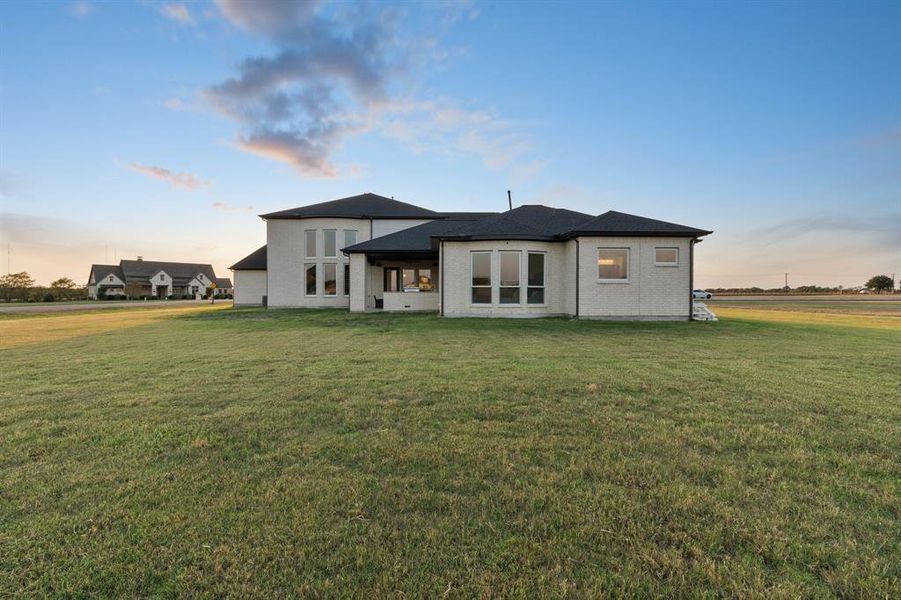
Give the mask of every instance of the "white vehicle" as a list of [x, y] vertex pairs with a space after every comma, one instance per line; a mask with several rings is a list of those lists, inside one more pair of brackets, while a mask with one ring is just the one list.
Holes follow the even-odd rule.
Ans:
[[712, 299], [712, 294], [704, 290], [697, 289], [692, 291], [692, 295], [693, 299]]
[[861, 294], [870, 294], [870, 290], [866, 288], [861, 288], [858, 293]]

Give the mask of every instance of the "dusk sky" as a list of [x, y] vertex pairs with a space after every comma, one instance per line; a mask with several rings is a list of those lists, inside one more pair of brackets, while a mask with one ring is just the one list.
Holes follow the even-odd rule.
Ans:
[[3, 2], [0, 6], [0, 236], [4, 273], [9, 245], [11, 271], [27, 270], [42, 284], [64, 275], [84, 284], [91, 264], [143, 255], [147, 259], [212, 263], [218, 273], [265, 242], [265, 225], [258, 214], [370, 191], [437, 210], [505, 210], [509, 188], [515, 204], [539, 203], [597, 214], [612, 209], [716, 231], [696, 251], [696, 286], [780, 286], [786, 270], [791, 284], [860, 285], [873, 274], [901, 272], [901, 2], [724, 3], [470, 2], [391, 5], [220, 0], [216, 2]]

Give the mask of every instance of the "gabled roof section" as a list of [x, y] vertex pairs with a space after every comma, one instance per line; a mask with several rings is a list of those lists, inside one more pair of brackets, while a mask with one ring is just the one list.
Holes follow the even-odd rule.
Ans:
[[230, 278], [215, 278], [214, 281], [218, 289], [229, 289], [233, 287]]
[[[110, 265], [92, 264], [91, 271], [93, 273], [96, 284], [107, 278], [112, 274], [124, 283], [125, 283], [125, 277], [119, 265]], [[89, 275], [89, 281], [90, 279], [90, 273]]]
[[267, 246], [264, 245], [249, 255], [240, 260], [230, 267], [228, 268], [231, 270], [267, 270]]
[[713, 233], [713, 232], [682, 225], [610, 210], [577, 225], [564, 236], [568, 238], [584, 235], [613, 236], [623, 235], [650, 236], [700, 237]]
[[173, 284], [185, 284], [200, 273], [212, 281], [216, 277], [215, 272], [210, 264], [187, 263], [137, 260], [121, 260], [120, 266], [125, 276], [127, 283], [136, 282], [147, 283], [148, 279], [162, 270], [173, 280]]
[[432, 238], [436, 238], [455, 230], [464, 225], [473, 221], [469, 219], [465, 220], [442, 219], [426, 223], [356, 244], [342, 249], [342, 252], [349, 254], [358, 253], [367, 253], [371, 254], [380, 253], [429, 253], [437, 251], [432, 243]]
[[552, 241], [571, 230], [578, 224], [591, 219], [591, 215], [570, 210], [537, 205], [524, 205], [514, 209], [470, 222], [464, 223], [454, 230], [440, 236], [444, 239], [473, 240], [494, 240], [507, 239]]
[[440, 218], [439, 213], [414, 205], [371, 193], [365, 193], [359, 195], [281, 211], [260, 215], [264, 219], [291, 219], [321, 217], [390, 219], [403, 219]]

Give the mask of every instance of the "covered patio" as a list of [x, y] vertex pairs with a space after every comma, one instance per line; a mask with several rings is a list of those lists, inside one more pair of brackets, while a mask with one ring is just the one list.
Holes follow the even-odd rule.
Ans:
[[[365, 294], [364, 305], [366, 311], [408, 312], [417, 311], [425, 312], [438, 311], [440, 307], [439, 271], [438, 252], [430, 253], [381, 253], [365, 254], [363, 290]], [[352, 282], [351, 289], [351, 306], [356, 292]]]

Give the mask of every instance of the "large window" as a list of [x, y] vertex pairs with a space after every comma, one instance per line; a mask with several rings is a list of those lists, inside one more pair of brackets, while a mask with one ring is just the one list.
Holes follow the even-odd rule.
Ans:
[[317, 268], [316, 264], [305, 264], [305, 276], [306, 280], [305, 285], [305, 292], [307, 296], [315, 296], [317, 292]]
[[324, 256], [329, 258], [337, 256], [337, 243], [336, 239], [337, 234], [337, 230], [323, 230], [324, 238]]
[[418, 286], [421, 291], [432, 291], [431, 269], [418, 269]]
[[317, 256], [316, 251], [316, 230], [305, 230], [305, 257], [310, 258], [314, 258]]
[[501, 304], [520, 304], [520, 265], [521, 253], [517, 251], [516, 252], [502, 251], [500, 254], [500, 280], [499, 299]]
[[655, 249], [655, 266], [678, 266], [678, 248], [669, 248], [659, 247]]
[[604, 281], [627, 281], [629, 277], [629, 271], [628, 267], [629, 259], [629, 249], [625, 248], [598, 248], [598, 279]]
[[323, 265], [323, 283], [324, 281], [323, 294], [326, 296], [337, 296], [337, 265], [334, 263], [328, 263]]
[[490, 304], [492, 295], [491, 264], [491, 252], [471, 252], [471, 300], [473, 304]]
[[419, 291], [418, 284], [416, 278], [416, 273], [415, 269], [402, 269], [402, 274], [403, 290], [406, 292], [410, 291], [415, 292]]
[[527, 304], [544, 304], [545, 300], [545, 253], [528, 253], [527, 292]]
[[345, 248], [356, 244], [357, 236], [357, 230], [344, 230], [344, 246]]
[[350, 287], [350, 265], [345, 263], [344, 268], [344, 295], [349, 297]]

